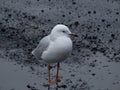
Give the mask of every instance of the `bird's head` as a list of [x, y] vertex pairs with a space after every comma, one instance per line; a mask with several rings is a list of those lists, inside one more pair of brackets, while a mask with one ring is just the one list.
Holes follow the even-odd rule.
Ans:
[[56, 25], [53, 29], [52, 28], [51, 35], [55, 37], [64, 36], [70, 37], [71, 36], [78, 36], [76, 34], [71, 32], [67, 26], [62, 24], [60, 24]]

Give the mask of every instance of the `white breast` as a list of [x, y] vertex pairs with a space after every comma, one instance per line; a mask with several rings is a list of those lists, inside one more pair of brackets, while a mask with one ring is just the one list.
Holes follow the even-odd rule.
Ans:
[[60, 62], [66, 59], [72, 51], [72, 42], [70, 38], [68, 37], [63, 36], [56, 39], [56, 40], [51, 42], [46, 51], [44, 51], [42, 55], [42, 59], [44, 60], [48, 63], [53, 63]]

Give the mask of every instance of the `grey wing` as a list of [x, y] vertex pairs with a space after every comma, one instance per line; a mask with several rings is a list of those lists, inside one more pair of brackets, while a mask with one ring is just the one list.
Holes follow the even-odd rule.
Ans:
[[40, 60], [41, 58], [42, 53], [46, 50], [49, 44], [50, 40], [49, 36], [44, 37], [42, 40], [41, 39], [38, 45], [32, 52], [32, 53], [36, 58]]

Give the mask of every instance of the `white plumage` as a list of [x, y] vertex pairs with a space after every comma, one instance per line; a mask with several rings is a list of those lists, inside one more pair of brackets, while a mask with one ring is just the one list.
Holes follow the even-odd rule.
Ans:
[[[72, 51], [72, 40], [70, 39], [70, 35], [76, 36], [76, 34], [75, 33], [71, 33], [71, 32], [68, 28], [67, 26], [60, 24], [59, 24], [54, 27], [49, 35], [44, 37], [45, 38], [41, 39], [38, 45], [32, 52], [32, 53], [37, 59], [41, 60], [41, 59], [45, 61], [47, 64], [48, 62], [48, 83], [55, 83], [53, 82], [57, 83], [59, 80], [58, 73], [60, 65], [59, 63], [67, 58]], [[50, 68], [51, 70], [50, 64], [52, 63], [57, 63], [57, 72], [55, 78], [55, 80], [53, 81], [50, 80]]]
[[32, 51], [32, 53], [36, 58], [40, 60], [41, 59], [43, 59], [45, 62], [50, 63], [55, 63], [60, 62], [66, 59], [72, 51], [72, 42], [69, 36], [70, 32], [71, 33], [67, 26], [60, 24], [58, 25], [56, 25], [48, 36], [44, 37], [39, 43], [37, 47]]

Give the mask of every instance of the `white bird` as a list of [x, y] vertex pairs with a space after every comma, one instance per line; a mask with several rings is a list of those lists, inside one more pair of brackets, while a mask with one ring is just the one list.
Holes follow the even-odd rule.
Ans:
[[[71, 32], [68, 27], [62, 24], [59, 24], [54, 27], [49, 35], [44, 37], [44, 38], [41, 39], [38, 45], [32, 52], [32, 53], [36, 58], [40, 60], [41, 59], [45, 61], [47, 64], [48, 62], [48, 81], [49, 85], [51, 83], [56, 83], [56, 85], [59, 80], [58, 74], [59, 72], [60, 62], [66, 59], [72, 51], [72, 41], [70, 37], [71, 36], [77, 36], [76, 34]], [[52, 64], [53, 63], [57, 63], [57, 72], [55, 78], [56, 79], [52, 81], [51, 79], [50, 81], [50, 68], [51, 70], [50, 64]]]

